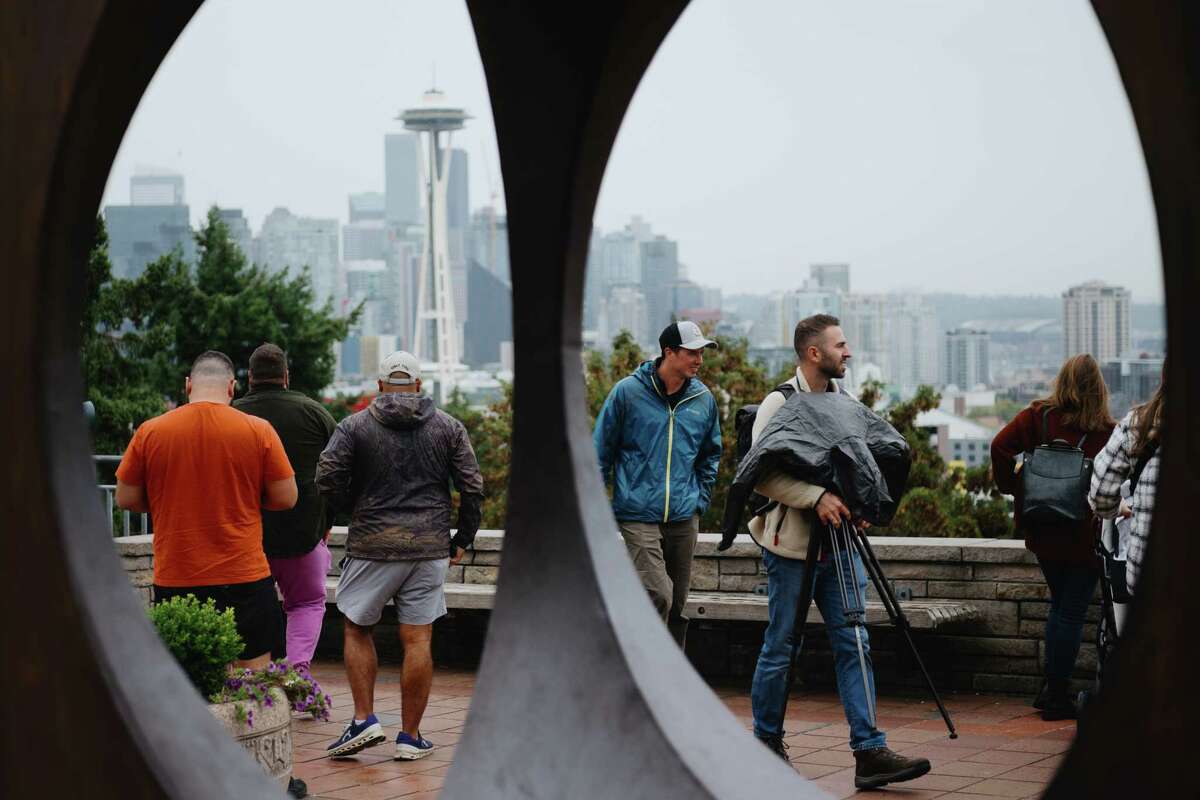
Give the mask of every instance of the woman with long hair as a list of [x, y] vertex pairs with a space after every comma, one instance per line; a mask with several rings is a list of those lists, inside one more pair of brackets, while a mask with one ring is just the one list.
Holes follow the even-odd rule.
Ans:
[[[1098, 516], [1110, 518], [1119, 514], [1131, 517], [1127, 555], [1126, 581], [1132, 593], [1140, 575], [1155, 499], [1166, 386], [1166, 366], [1164, 362], [1161, 382], [1149, 401], [1133, 409], [1122, 419], [1102, 452], [1095, 460], [1089, 500]], [[1122, 487], [1127, 480], [1133, 485], [1128, 487], [1129, 503], [1122, 503]]]
[[1058, 439], [1080, 446], [1087, 458], [1095, 458], [1109, 440], [1116, 425], [1108, 410], [1109, 393], [1097, 362], [1090, 354], [1072, 356], [1062, 365], [1049, 397], [1034, 401], [997, 434], [991, 445], [993, 478], [1000, 491], [1016, 496], [1014, 521], [1028, 549], [1034, 553], [1050, 590], [1050, 605], [1045, 626], [1045, 683], [1033, 705], [1042, 711], [1043, 720], [1075, 719], [1078, 712], [1067, 688], [1080, 648], [1087, 609], [1100, 577], [1101, 563], [1094, 550], [1100, 523], [1095, 517], [1076, 523], [1040, 525], [1025, 522], [1021, 516], [1021, 487], [1016, 464], [1017, 455]]

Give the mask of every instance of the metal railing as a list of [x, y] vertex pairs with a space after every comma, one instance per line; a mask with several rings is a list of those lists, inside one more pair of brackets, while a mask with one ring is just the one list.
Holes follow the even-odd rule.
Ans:
[[[119, 519], [116, 515], [115, 492], [116, 488], [115, 484], [98, 483], [98, 487], [104, 498], [104, 503], [113, 536], [118, 537], [151, 533], [150, 517], [148, 513], [137, 513], [121, 509]], [[121, 460], [121, 455], [93, 455], [93, 461], [96, 467], [111, 466], [114, 470]], [[135, 526], [130, 523], [132, 518], [137, 518], [140, 524]]]

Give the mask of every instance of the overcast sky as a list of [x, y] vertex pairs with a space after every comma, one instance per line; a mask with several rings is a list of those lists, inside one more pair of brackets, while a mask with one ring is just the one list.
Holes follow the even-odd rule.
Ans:
[[[1138, 299], [1161, 298], [1161, 266], [1144, 160], [1111, 54], [1086, 0], [856, 0], [746, 0], [694, 0], [656, 57], [626, 116], [601, 193], [595, 222], [605, 231], [620, 227], [635, 213], [678, 242], [692, 279], [730, 291], [769, 291], [799, 285], [813, 261], [849, 261], [854, 291], [898, 290], [1057, 294], [1071, 284], [1094, 277], [1130, 287]], [[483, 205], [490, 191], [485, 162], [499, 191], [498, 161], [484, 78], [465, 7], [454, 1], [208, 0], [165, 61], [139, 108], [114, 165], [104, 203], [128, 203], [128, 179], [138, 164], [183, 172], [194, 219], [212, 203], [245, 209], [255, 230], [272, 207], [286, 206], [298, 214], [345, 218], [347, 193], [382, 189], [382, 134], [401, 129], [393, 117], [429, 87], [435, 62], [438, 86], [477, 118], [455, 140], [471, 153], [471, 204]]]

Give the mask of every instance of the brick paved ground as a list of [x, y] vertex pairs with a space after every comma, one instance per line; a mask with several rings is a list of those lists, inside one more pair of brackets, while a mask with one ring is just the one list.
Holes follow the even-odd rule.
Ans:
[[[934, 765], [930, 775], [876, 792], [912, 800], [928, 798], [1022, 798], [1038, 796], [1073, 739], [1074, 722], [1044, 723], [1023, 697], [958, 694], [945, 699], [961, 736], [950, 741], [933, 703], [919, 698], [881, 697], [878, 702], [880, 727], [888, 733], [890, 747], [905, 754], [927, 756]], [[297, 719], [294, 728], [294, 775], [307, 781], [311, 797], [321, 800], [384, 800], [401, 797], [412, 800], [437, 797], [464, 726], [474, 682], [473, 672], [438, 670], [421, 732], [438, 747], [430, 757], [416, 762], [392, 761], [392, 742], [365, 751], [355, 758], [335, 761], [325, 758], [324, 748], [339, 736], [353, 708], [344, 674], [339, 663], [320, 663], [313, 670], [325, 689], [333, 695], [335, 707], [330, 723]], [[853, 796], [853, 757], [846, 742], [847, 727], [835, 692], [805, 693], [789, 703], [788, 751], [795, 768], [836, 798]], [[392, 740], [398, 731], [400, 702], [398, 668], [382, 667], [376, 693], [376, 713]], [[717, 689], [717, 693], [741, 722], [750, 727], [750, 699], [746, 690]]]

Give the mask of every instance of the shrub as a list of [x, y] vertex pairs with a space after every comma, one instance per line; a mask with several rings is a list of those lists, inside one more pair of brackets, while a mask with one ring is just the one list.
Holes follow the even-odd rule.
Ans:
[[148, 613], [161, 639], [201, 694], [208, 699], [220, 690], [225, 683], [228, 665], [240, 655], [244, 644], [236, 629], [233, 610], [218, 611], [212, 598], [202, 603], [192, 594], [185, 597], [175, 597], [151, 607]]

